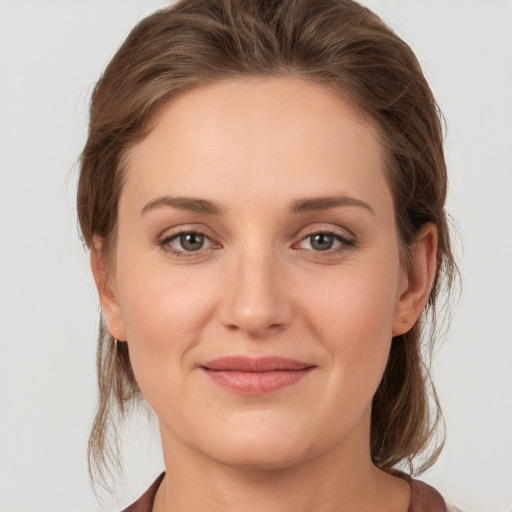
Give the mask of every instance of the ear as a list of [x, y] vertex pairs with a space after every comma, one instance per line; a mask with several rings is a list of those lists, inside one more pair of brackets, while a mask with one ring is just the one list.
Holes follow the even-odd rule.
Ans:
[[121, 309], [117, 297], [114, 278], [108, 271], [106, 258], [102, 251], [102, 245], [103, 241], [100, 236], [94, 235], [92, 244], [90, 250], [90, 259], [91, 267], [98, 292], [102, 311], [110, 333], [113, 337], [119, 341], [126, 341], [126, 333]]
[[398, 293], [399, 297], [396, 304], [393, 321], [393, 336], [397, 336], [405, 333], [410, 330], [419, 317], [428, 298], [436, 271], [437, 262], [436, 258], [438, 237], [437, 228], [433, 223], [426, 223], [418, 232], [414, 242], [410, 249], [410, 268], [402, 270], [404, 274]]

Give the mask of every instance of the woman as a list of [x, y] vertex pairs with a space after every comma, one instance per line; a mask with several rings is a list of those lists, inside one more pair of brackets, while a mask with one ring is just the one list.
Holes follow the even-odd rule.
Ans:
[[[106, 429], [131, 401], [143, 397], [158, 417], [166, 471], [129, 510], [153, 511], [194, 510], [299, 510], [445, 511], [445, 501], [436, 491], [396, 469], [421, 470], [434, 463], [441, 446], [433, 444], [441, 413], [423, 361], [422, 348], [433, 346], [439, 291], [450, 284], [455, 273], [445, 212], [446, 178], [441, 126], [436, 103], [412, 51], [371, 12], [352, 1], [188, 0], [143, 19], [111, 61], [92, 95], [89, 136], [82, 156], [77, 208], [83, 236], [88, 246], [103, 313], [98, 342], [100, 401], [90, 440], [90, 459], [101, 477], [109, 447]], [[429, 314], [432, 327], [423, 341], [420, 337]]]

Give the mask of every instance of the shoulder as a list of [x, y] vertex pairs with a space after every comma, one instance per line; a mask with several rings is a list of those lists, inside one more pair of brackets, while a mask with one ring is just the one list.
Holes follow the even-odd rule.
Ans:
[[135, 502], [123, 510], [122, 512], [152, 512], [153, 505], [158, 488], [163, 479], [165, 475], [165, 471], [164, 473], [160, 474], [143, 495]]
[[[407, 478], [411, 488], [411, 498], [408, 512], [463, 512], [454, 506], [447, 506], [441, 494], [435, 489], [422, 481], [410, 478]], [[159, 486], [166, 474], [162, 472], [142, 496], [135, 502], [121, 512], [151, 512], [153, 507], [154, 500]]]
[[421, 481], [410, 478], [409, 481], [411, 488], [411, 499], [408, 512], [462, 512], [458, 508], [447, 505], [445, 501], [439, 492], [431, 486]]

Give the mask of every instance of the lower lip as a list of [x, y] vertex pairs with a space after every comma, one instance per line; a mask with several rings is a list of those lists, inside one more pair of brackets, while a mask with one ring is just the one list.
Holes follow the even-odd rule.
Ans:
[[309, 367], [299, 370], [281, 370], [265, 372], [255, 372], [233, 371], [221, 370], [219, 371], [203, 368], [206, 374], [218, 385], [238, 394], [249, 395], [261, 395], [275, 392], [299, 382], [305, 378], [314, 367]]

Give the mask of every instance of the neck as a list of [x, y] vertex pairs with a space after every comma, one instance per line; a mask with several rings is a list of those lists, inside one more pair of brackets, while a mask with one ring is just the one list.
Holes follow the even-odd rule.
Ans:
[[223, 464], [209, 458], [188, 447], [176, 442], [162, 430], [166, 476], [158, 491], [153, 512], [172, 512], [180, 510], [208, 510], [212, 512], [254, 512], [258, 511], [273, 512], [308, 512], [312, 510], [319, 512], [351, 512], [355, 510], [370, 510], [374, 512], [407, 511], [410, 498], [410, 489], [408, 483], [380, 471], [371, 463], [369, 450], [363, 454], [357, 446], [369, 446], [369, 442], [351, 438], [351, 442], [334, 448], [327, 453], [289, 466], [271, 469], [251, 468]]

